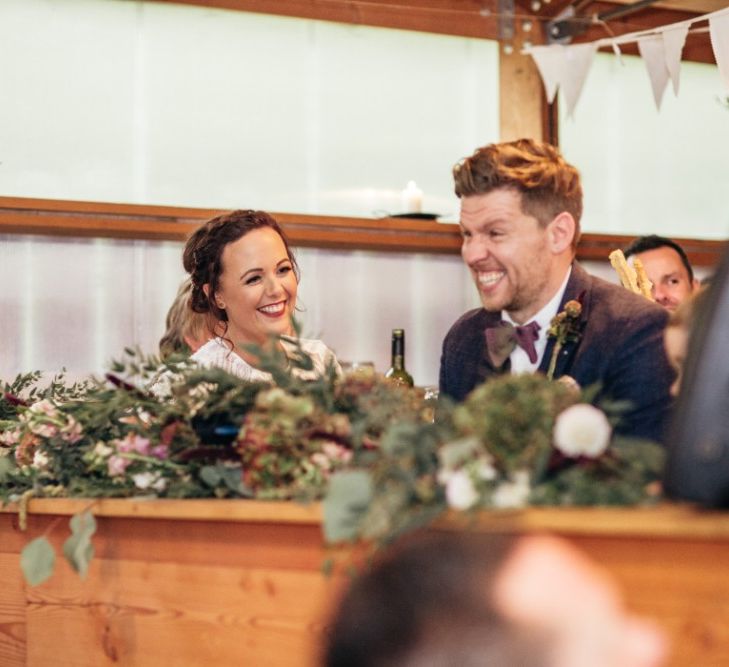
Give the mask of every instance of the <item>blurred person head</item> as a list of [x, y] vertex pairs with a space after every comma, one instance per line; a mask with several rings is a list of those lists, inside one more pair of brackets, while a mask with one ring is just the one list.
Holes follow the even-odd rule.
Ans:
[[190, 275], [192, 286], [190, 304], [196, 313], [209, 313], [216, 324], [216, 330], [235, 347], [239, 354], [246, 356], [238, 347], [243, 344], [266, 344], [270, 336], [292, 334], [292, 317], [296, 302], [299, 272], [297, 263], [282, 229], [273, 217], [263, 211], [237, 210], [216, 217], [205, 223], [189, 237], [183, 253], [183, 265]]
[[651, 625], [630, 616], [623, 607], [615, 582], [579, 551], [562, 539], [538, 535], [514, 536], [465, 533], [429, 534], [406, 540], [389, 551], [354, 582], [344, 596], [334, 618], [323, 660], [326, 667], [482, 667], [489, 665], [509, 667], [655, 667], [663, 663], [664, 638]]
[[671, 395], [675, 397], [679, 395], [687, 355], [690, 335], [697, 317], [698, 312], [705, 307], [707, 288], [699, 288], [679, 305], [670, 315], [664, 334], [664, 344], [668, 358], [676, 373], [676, 378], [671, 387]]
[[655, 301], [669, 310], [674, 310], [698, 288], [700, 283], [694, 276], [693, 270], [686, 254], [682, 247], [674, 241], [668, 238], [656, 235], [640, 236], [633, 241], [625, 248], [624, 253], [627, 258], [632, 256], [640, 259], [645, 269], [647, 277], [653, 285], [652, 294]]
[[580, 235], [580, 221], [582, 213], [582, 189], [578, 170], [565, 161], [558, 149], [548, 143], [525, 139], [487, 145], [454, 166], [455, 193], [461, 200], [460, 223], [463, 237], [462, 257], [471, 271], [484, 308], [490, 311], [505, 310], [516, 323], [524, 323], [549, 302], [561, 285], [574, 258]]

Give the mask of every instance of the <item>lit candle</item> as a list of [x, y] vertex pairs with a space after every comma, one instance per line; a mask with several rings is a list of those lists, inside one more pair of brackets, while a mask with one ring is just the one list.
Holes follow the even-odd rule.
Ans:
[[405, 188], [401, 193], [401, 202], [403, 211], [409, 213], [420, 212], [422, 208], [422, 201], [423, 193], [421, 189], [419, 189], [415, 182], [411, 180], [407, 184]]

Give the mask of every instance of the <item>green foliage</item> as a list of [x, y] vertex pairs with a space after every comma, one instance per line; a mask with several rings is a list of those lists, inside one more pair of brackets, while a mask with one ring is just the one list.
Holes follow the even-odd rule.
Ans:
[[323, 505], [325, 538], [330, 542], [338, 542], [354, 539], [359, 533], [359, 524], [366, 512], [372, 499], [372, 484], [370, 476], [365, 471], [343, 471], [335, 474], [331, 477], [327, 496]]
[[75, 515], [71, 518], [70, 525], [72, 533], [70, 537], [66, 540], [63, 546], [63, 553], [69, 563], [75, 571], [79, 573], [82, 578], [85, 578], [89, 564], [94, 554], [94, 548], [91, 542], [91, 536], [96, 532], [96, 522], [89, 510]]
[[[66, 387], [58, 377], [42, 387], [39, 373], [25, 374], [6, 386], [0, 401], [0, 499], [4, 502], [37, 497], [89, 497], [246, 498], [311, 501], [324, 499], [324, 533], [329, 542], [362, 538], [384, 541], [432, 521], [448, 510], [464, 511], [490, 507], [521, 507], [528, 503], [560, 505], [631, 504], [653, 501], [663, 462], [663, 449], [651, 443], [610, 439], [610, 426], [603, 411], [582, 404], [596, 395], [537, 375], [504, 376], [477, 388], [459, 406], [443, 398], [434, 409], [418, 391], [390, 383], [377, 373], [358, 371], [340, 378], [332, 366], [320, 376], [312, 373], [313, 362], [297, 345], [287, 358], [273, 349], [255, 351], [275, 382], [246, 382], [219, 369], [203, 369], [174, 354], [162, 361], [129, 348], [106, 377]], [[73, 518], [63, 552], [76, 571], [85, 575], [93, 554], [94, 517], [86, 513]], [[38, 582], [50, 575], [54, 558], [50, 544], [41, 537], [30, 544], [24, 559], [28, 580]], [[591, 442], [562, 444], [555, 439], [555, 425], [566, 425], [569, 412], [600, 422]], [[604, 404], [613, 422], [619, 417], [620, 405]]]
[[41, 536], [28, 543], [21, 552], [20, 564], [25, 578], [29, 585], [34, 586], [44, 582], [52, 575], [55, 563], [55, 552], [52, 546], [44, 536]]
[[565, 385], [549, 382], [539, 375], [524, 374], [502, 376], [478, 387], [468, 396], [462, 406], [455, 408], [454, 420], [460, 432], [474, 435], [485, 444], [500, 470], [509, 473], [525, 468], [536, 469], [540, 475], [548, 460], [552, 447], [552, 433], [556, 416], [565, 408], [577, 401], [579, 397]]

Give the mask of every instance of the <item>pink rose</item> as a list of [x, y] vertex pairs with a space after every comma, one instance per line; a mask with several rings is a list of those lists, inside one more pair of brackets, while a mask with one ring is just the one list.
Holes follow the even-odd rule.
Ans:
[[167, 459], [169, 455], [169, 448], [165, 445], [161, 444], [154, 447], [149, 451], [150, 455], [161, 460]]
[[150, 441], [134, 433], [128, 433], [123, 440], [117, 441], [116, 445], [119, 452], [126, 453], [135, 452], [141, 455], [149, 455], [150, 447]]
[[122, 457], [117, 455], [113, 455], [108, 460], [108, 472], [109, 476], [119, 476], [124, 474], [131, 461]]
[[81, 424], [72, 417], [68, 417], [67, 425], [60, 430], [65, 441], [71, 444], [78, 442], [82, 437], [83, 433]]

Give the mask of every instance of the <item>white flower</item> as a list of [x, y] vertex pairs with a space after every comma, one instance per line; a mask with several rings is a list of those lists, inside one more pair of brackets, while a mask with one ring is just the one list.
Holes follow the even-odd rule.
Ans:
[[102, 459], [107, 457], [114, 453], [114, 449], [103, 442], [102, 441], [98, 441], [95, 446], [93, 452], [94, 455]]
[[479, 497], [469, 474], [463, 470], [452, 472], [446, 484], [446, 499], [449, 506], [454, 509], [459, 510], [466, 510], [471, 507], [478, 501]]
[[58, 418], [58, 413], [56, 408], [48, 399], [43, 399], [36, 402], [29, 407], [29, 412], [50, 417], [51, 418]]
[[557, 417], [553, 434], [555, 447], [567, 456], [575, 458], [581, 456], [596, 458], [600, 456], [608, 447], [611, 435], [611, 427], [604, 413], [594, 406], [582, 403], [574, 405], [566, 409]]
[[155, 473], [149, 472], [142, 472], [144, 473], [139, 473], [132, 476], [132, 480], [137, 488], [144, 490], [151, 487], [158, 479], [159, 475]]
[[160, 492], [164, 491], [166, 487], [167, 483], [167, 478], [161, 477], [155, 481], [151, 486], [155, 491]]
[[446, 468], [440, 468], [437, 473], [436, 478], [439, 484], [446, 486], [451, 477], [453, 476], [454, 472], [452, 469]]
[[0, 433], [0, 444], [9, 446], [17, 444], [20, 440], [20, 428], [15, 428], [10, 430]]
[[491, 481], [496, 479], [498, 474], [496, 469], [493, 464], [493, 459], [488, 455], [483, 455], [477, 462], [476, 472], [480, 478], [486, 481]]
[[34, 455], [32, 465], [37, 469], [45, 469], [49, 463], [49, 459], [47, 454], [37, 449]]
[[217, 389], [218, 385], [214, 383], [206, 382], [201, 382], [189, 391], [189, 396], [192, 400], [190, 407], [190, 412], [191, 416], [195, 416], [203, 406], [204, 407], [211, 393]]
[[142, 490], [151, 489], [161, 493], [166, 488], [167, 480], [158, 473], [154, 472], [145, 472], [132, 475], [132, 479], [136, 487]]
[[501, 483], [493, 493], [492, 500], [494, 506], [500, 508], [517, 508], [526, 506], [530, 492], [530, 479], [528, 471], [523, 470], [515, 472], [510, 481]]

